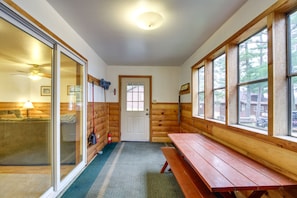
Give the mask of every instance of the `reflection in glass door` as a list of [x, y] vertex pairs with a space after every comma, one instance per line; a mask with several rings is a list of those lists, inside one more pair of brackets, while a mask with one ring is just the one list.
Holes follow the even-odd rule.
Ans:
[[86, 97], [84, 88], [86, 79], [85, 62], [47, 36], [11, 11], [4, 8], [0, 2], [0, 93], [0, 197], [39, 197], [53, 195], [53, 197], [61, 192], [79, 174], [86, 164], [86, 144], [85, 140], [86, 120], [86, 113], [84, 101]]
[[0, 81], [0, 143], [0, 197], [20, 197], [20, 195], [31, 197], [39, 197], [52, 186], [52, 164], [52, 142], [53, 138], [51, 113], [52, 111], [51, 87], [52, 83], [52, 62], [53, 44], [48, 43], [39, 37], [37, 39], [0, 17]]
[[82, 121], [83, 113], [82, 109], [83, 105], [83, 65], [82, 65], [63, 53], [61, 53], [60, 62], [60, 178], [61, 180], [71, 172], [82, 160], [82, 149], [83, 144], [82, 139], [82, 134], [83, 128]]

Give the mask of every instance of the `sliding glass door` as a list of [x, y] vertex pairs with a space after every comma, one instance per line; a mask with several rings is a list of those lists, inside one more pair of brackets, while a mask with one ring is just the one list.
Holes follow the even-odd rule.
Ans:
[[27, 33], [19, 26], [14, 25], [3, 18], [0, 18], [0, 94], [0, 180], [0, 197], [19, 197], [20, 194], [27, 195], [31, 197], [39, 197], [52, 186], [53, 161], [52, 160], [53, 150], [52, 105], [52, 63], [53, 45], [45, 40], [33, 36]]
[[0, 197], [18, 197], [22, 195], [29, 197], [47, 197], [58, 194], [79, 174], [86, 164], [86, 142], [85, 138], [86, 124], [85, 84], [86, 80], [86, 63], [80, 57], [68, 50], [39, 30], [35, 28], [14, 13], [4, 8], [0, 2], [0, 99]]
[[83, 107], [84, 99], [83, 95], [84, 91], [83, 80], [83, 73], [84, 68], [83, 65], [76, 61], [74, 59], [62, 52], [60, 54], [60, 171], [61, 173], [60, 178], [62, 179], [75, 167], [82, 162], [83, 151], [82, 130], [83, 122], [82, 124], [83, 116]]

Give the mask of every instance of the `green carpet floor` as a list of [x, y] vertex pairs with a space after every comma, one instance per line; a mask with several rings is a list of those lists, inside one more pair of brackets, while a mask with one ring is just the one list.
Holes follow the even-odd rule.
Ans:
[[90, 188], [104, 165], [117, 144], [118, 143], [112, 143], [107, 145], [106, 145], [104, 149], [103, 150], [103, 154], [98, 154], [95, 158], [88, 166], [83, 172], [74, 182], [62, 196], [62, 198], [81, 198], [86, 197], [87, 194]]
[[159, 147], [165, 146], [165, 144], [157, 143], [135, 142], [122, 142], [117, 144], [111, 144], [104, 148], [102, 155], [98, 155], [68, 190], [64, 193], [63, 198], [84, 197], [95, 198], [166, 198], [182, 198], [184, 197], [172, 173], [168, 172], [161, 174], [159, 173], [165, 161], [165, 159]]

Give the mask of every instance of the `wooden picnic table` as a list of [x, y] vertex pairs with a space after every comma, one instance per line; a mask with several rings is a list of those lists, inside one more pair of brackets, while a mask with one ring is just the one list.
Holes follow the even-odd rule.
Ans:
[[235, 191], [246, 190], [252, 190], [253, 192], [249, 197], [255, 198], [260, 197], [268, 190], [271, 190], [290, 187], [295, 188], [297, 187], [297, 182], [263, 165], [243, 155], [238, 152], [219, 143], [203, 135], [195, 133], [177, 133], [168, 135], [177, 149], [194, 170], [210, 191], [213, 192], [219, 193], [224, 197], [235, 197]]

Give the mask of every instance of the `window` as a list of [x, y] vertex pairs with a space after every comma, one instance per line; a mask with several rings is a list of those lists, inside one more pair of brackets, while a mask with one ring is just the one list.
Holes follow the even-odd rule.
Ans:
[[142, 84], [130, 84], [126, 86], [127, 95], [126, 93], [127, 97], [127, 109], [125, 110], [130, 111], [144, 111], [144, 85]]
[[238, 45], [238, 52], [239, 56], [238, 69], [239, 70], [238, 77], [238, 103], [239, 107], [238, 118], [238, 123], [246, 126], [259, 128], [267, 131], [268, 123], [268, 112], [267, 108], [268, 102], [268, 54], [267, 29], [264, 29]]
[[198, 116], [204, 116], [204, 98], [205, 94], [204, 87], [204, 66], [198, 69]]
[[214, 100], [213, 107], [213, 118], [221, 121], [225, 121], [225, 107], [226, 105], [225, 98], [226, 74], [225, 76], [226, 67], [225, 54], [222, 55], [213, 60], [213, 102]]
[[297, 137], [297, 26], [296, 28], [297, 22], [297, 11], [293, 11], [295, 12], [289, 14], [288, 17], [288, 70], [288, 80], [290, 89], [289, 106], [289, 135]]

